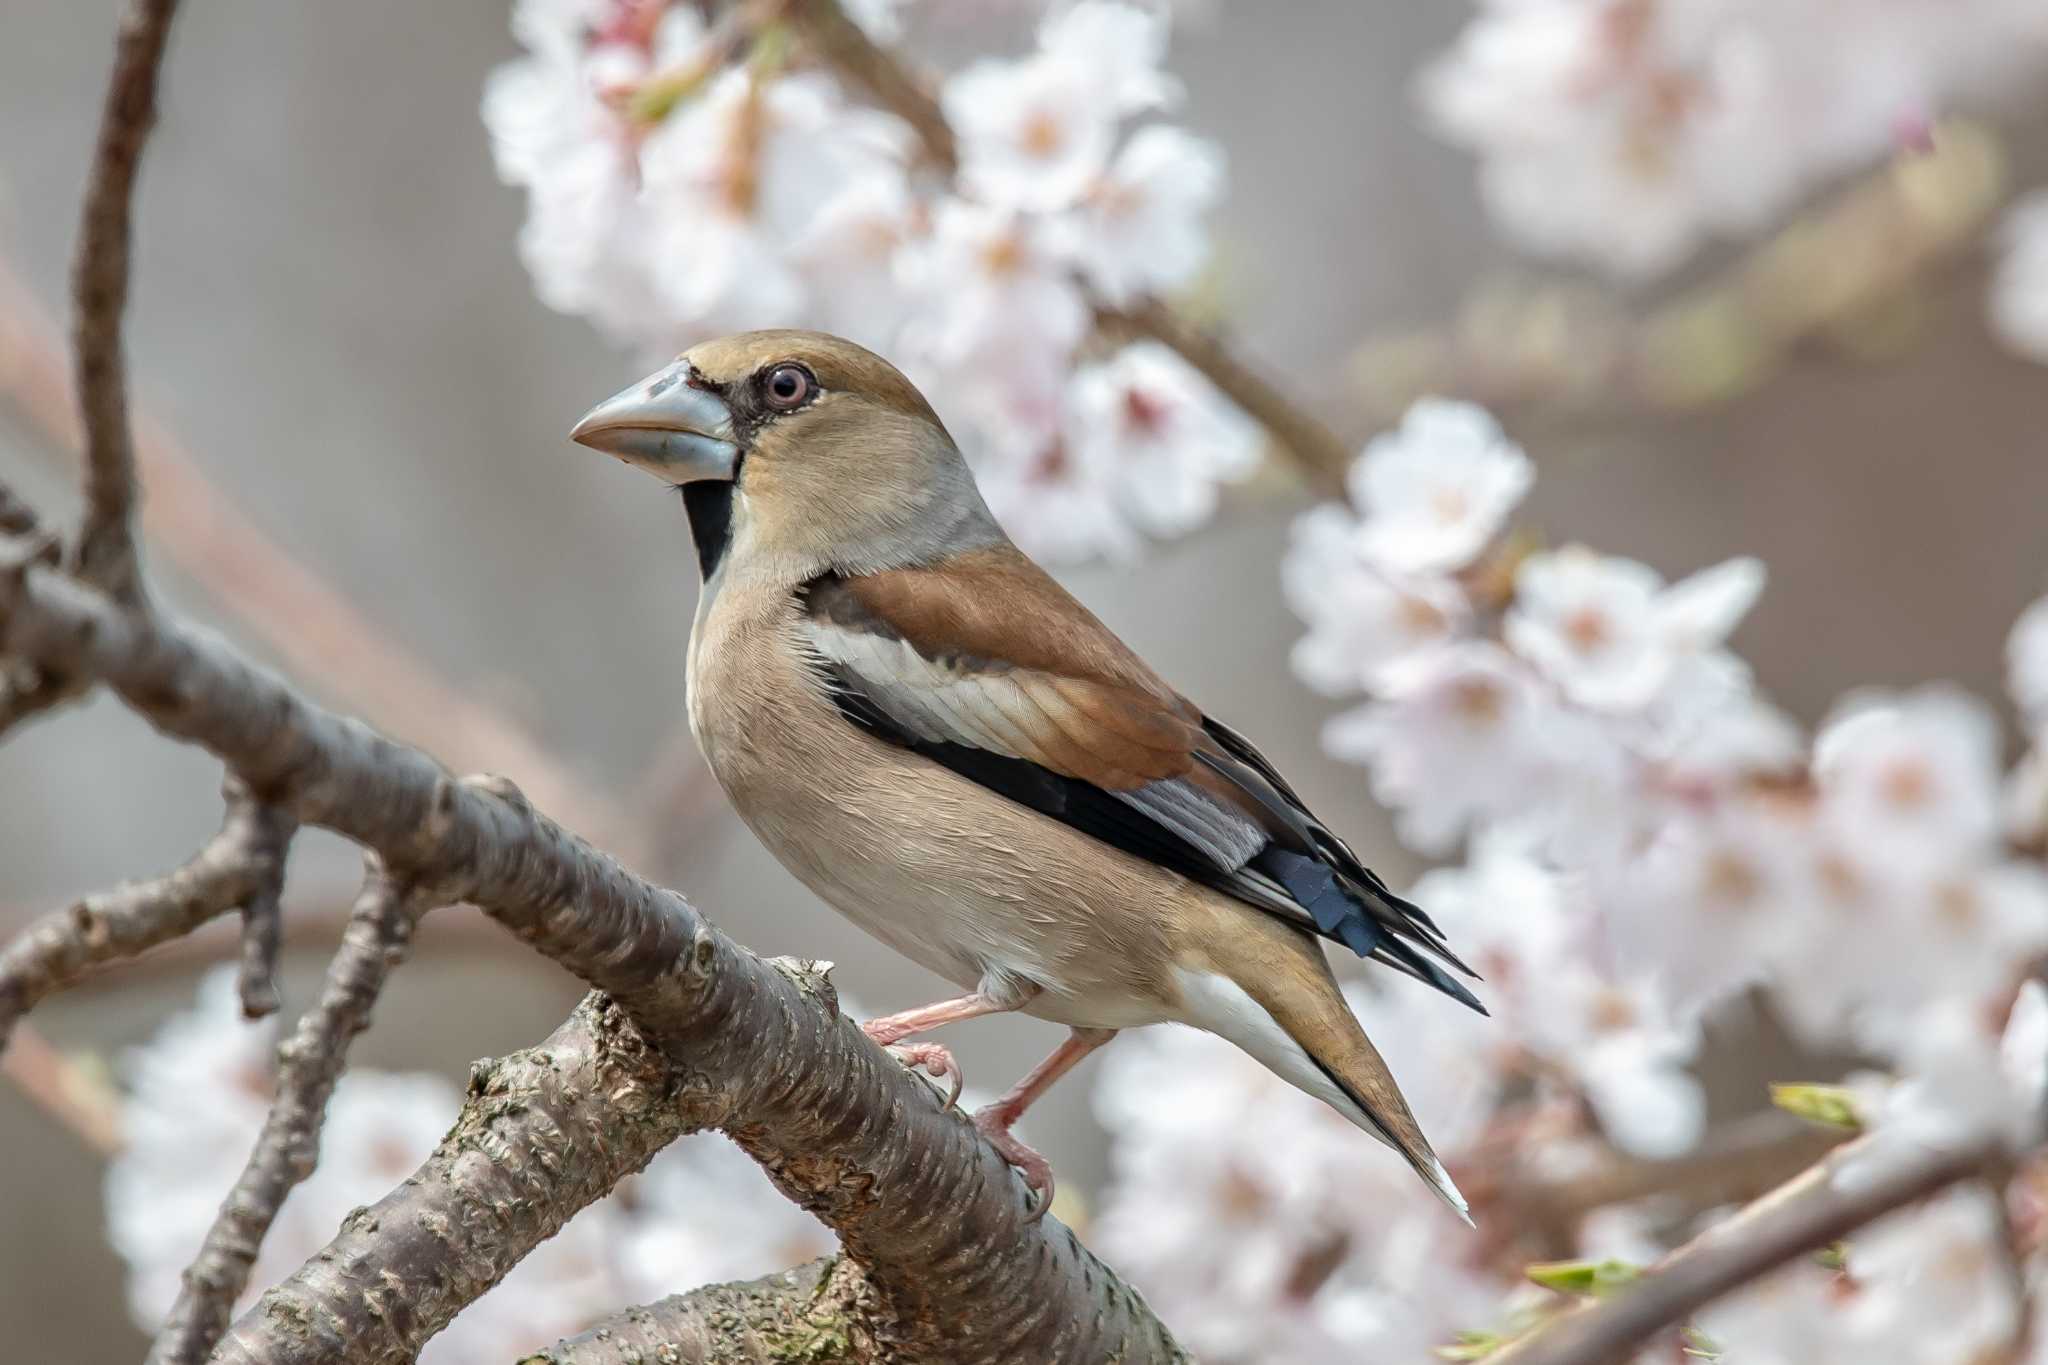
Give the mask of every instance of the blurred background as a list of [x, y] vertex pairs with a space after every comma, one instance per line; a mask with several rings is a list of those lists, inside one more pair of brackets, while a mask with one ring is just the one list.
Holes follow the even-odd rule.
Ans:
[[[129, 350], [136, 397], [180, 462], [160, 483], [145, 469], [149, 530], [147, 564], [161, 595], [328, 700], [465, 767], [498, 769], [642, 871], [676, 885], [754, 950], [832, 959], [841, 990], [877, 1013], [942, 995], [943, 985], [871, 943], [799, 889], [704, 788], [683, 725], [683, 656], [698, 583], [679, 506], [646, 479], [563, 439], [576, 415], [642, 372], [644, 359], [539, 302], [514, 246], [526, 205], [496, 174], [477, 104], [488, 72], [516, 53], [503, 3], [300, 5], [192, 0], [172, 37], [160, 125], [143, 168]], [[1798, 337], [1756, 382], [1669, 404], [1598, 383], [1546, 384], [1612, 338], [1603, 329], [1717, 279], [1744, 248], [1713, 245], [1652, 284], [1617, 287], [1519, 257], [1487, 221], [1469, 153], [1429, 134], [1416, 107], [1415, 75], [1471, 18], [1467, 5], [1328, 2], [1215, 6], [1176, 29], [1170, 66], [1188, 88], [1179, 120], [1228, 154], [1209, 297], [1241, 354], [1357, 444], [1449, 366], [1496, 409], [1541, 470], [1526, 517], [1552, 535], [1644, 560], [1673, 578], [1738, 553], [1765, 560], [1771, 585], [1735, 641], [1772, 697], [1809, 723], [1844, 689], [1946, 678], [1996, 700], [2011, 620], [2048, 585], [2048, 373], [1998, 346], [1983, 319], [1991, 256], [1978, 231], [1870, 306], [1851, 346], [1825, 325]], [[1308, 493], [1277, 474], [1231, 492], [1214, 524], [1130, 562], [1063, 568], [1069, 587], [1204, 707], [1247, 732], [1396, 886], [1422, 870], [1372, 803], [1364, 773], [1318, 748], [1333, 707], [1291, 678], [1287, 653], [1303, 629], [1282, 600], [1278, 564]], [[112, 44], [112, 6], [9, 0], [0, 17], [0, 477], [56, 515], [76, 510], [70, 453], [49, 421], [48, 320], [62, 315], [68, 252]], [[34, 724], [0, 748], [0, 933], [101, 886], [170, 868], [214, 832], [219, 770], [103, 699]], [[0, 1327], [19, 1360], [131, 1361], [143, 1350], [105, 1234], [100, 1157], [10, 1087], [0, 1086]], [[579, 997], [577, 984], [459, 908], [433, 917], [355, 1054], [366, 1064], [462, 1075], [469, 1061], [537, 1042]], [[232, 933], [216, 933], [108, 975], [37, 1010], [33, 1024], [59, 1052], [112, 1058], [189, 1000], [206, 960], [232, 954]], [[246, 554], [223, 516], [238, 517], [446, 693], [424, 703], [321, 613], [299, 617], [338, 652], [330, 672], [231, 601], [239, 581], [288, 623], [303, 604], [267, 558]], [[333, 840], [301, 838], [285, 903], [295, 922], [285, 1016], [308, 1005], [353, 888], [354, 856]], [[1107, 1169], [1085, 1073], [1034, 1110], [1026, 1131], [1083, 1196]], [[973, 1085], [999, 1089], [1058, 1040], [1052, 1025], [1011, 1018], [966, 1024], [951, 1038]], [[1976, 226], [2010, 188], [2048, 181], [2039, 88], [1988, 109], [2001, 161]], [[991, 3], [924, 35], [936, 50], [1006, 50], [1030, 23]], [[531, 751], [460, 725], [472, 705], [522, 731]], [[1472, 338], [1514, 353], [1471, 357]], [[1853, 174], [1812, 192], [1825, 206]]]

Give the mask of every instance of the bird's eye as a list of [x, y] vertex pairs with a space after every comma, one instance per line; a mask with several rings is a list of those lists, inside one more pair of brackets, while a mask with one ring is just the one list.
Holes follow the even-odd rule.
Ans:
[[776, 366], [766, 377], [764, 387], [765, 399], [772, 408], [785, 411], [801, 406], [813, 394], [815, 382], [805, 368], [792, 364]]

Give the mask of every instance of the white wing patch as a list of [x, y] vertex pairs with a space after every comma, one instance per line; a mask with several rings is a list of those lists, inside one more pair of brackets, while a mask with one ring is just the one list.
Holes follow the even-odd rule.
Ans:
[[[1062, 724], [1063, 701], [1047, 702], [999, 671], [983, 668], [964, 670], [927, 658], [905, 640], [876, 632], [845, 628], [812, 617], [802, 624], [809, 642], [821, 657], [857, 678], [863, 695], [891, 719], [920, 740], [965, 745], [1009, 757], [1033, 760], [1050, 749], [1032, 734], [1049, 723], [1069, 747], [1079, 745], [1068, 725]], [[1109, 793], [1198, 849], [1223, 872], [1235, 872], [1266, 845], [1267, 834], [1258, 824], [1180, 779], [1164, 779]], [[1281, 892], [1277, 898], [1290, 909], [1299, 911]]]

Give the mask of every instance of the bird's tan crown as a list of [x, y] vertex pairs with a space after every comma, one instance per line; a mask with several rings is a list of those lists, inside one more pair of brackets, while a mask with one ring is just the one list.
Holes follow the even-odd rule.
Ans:
[[707, 380], [717, 384], [733, 384], [781, 361], [804, 364], [827, 393], [858, 394], [885, 408], [938, 424], [939, 419], [923, 395], [898, 369], [883, 358], [854, 343], [827, 333], [795, 329], [772, 329], [735, 334], [699, 344], [684, 353], [684, 358]]

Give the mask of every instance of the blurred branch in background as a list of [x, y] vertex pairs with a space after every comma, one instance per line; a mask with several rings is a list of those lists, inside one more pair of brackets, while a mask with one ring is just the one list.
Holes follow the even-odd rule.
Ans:
[[[535, 799], [573, 825], [594, 830], [628, 862], [637, 866], [659, 856], [669, 840], [687, 840], [688, 829], [653, 823], [640, 806], [621, 803], [582, 777], [508, 714], [490, 705], [475, 688], [464, 689], [399, 644], [333, 587], [248, 518], [170, 431], [145, 410], [136, 415], [135, 459], [148, 490], [140, 506], [143, 531], [172, 564], [195, 581], [290, 668], [395, 733], [433, 743], [456, 766], [513, 772]], [[66, 396], [70, 379], [55, 332], [24, 283], [0, 259], [0, 390], [42, 432], [49, 450], [78, 450], [81, 430]], [[663, 745], [648, 780], [664, 793], [663, 811], [702, 809], [693, 795], [707, 780], [701, 766], [678, 757], [673, 739]]]
[[0, 1070], [27, 1099], [90, 1150], [104, 1158], [114, 1156], [122, 1147], [119, 1102], [111, 1087], [96, 1081], [28, 1024], [18, 1024], [0, 1047]]
[[1916, 1159], [1849, 1186], [1839, 1179], [1845, 1165], [1857, 1155], [1868, 1155], [1870, 1139], [1848, 1145], [1673, 1252], [1624, 1287], [1560, 1315], [1485, 1357], [1488, 1365], [1620, 1365], [1659, 1330], [1681, 1322], [1694, 1311], [1802, 1255], [1821, 1251], [1854, 1231], [1956, 1183], [2007, 1169], [2010, 1155], [1999, 1143], [1975, 1138], [1925, 1152]]
[[1354, 385], [1378, 426], [1394, 420], [1412, 402], [1426, 395], [1465, 398], [1499, 410], [1563, 416], [1681, 410], [1732, 399], [1770, 381], [1795, 349], [1817, 341], [1866, 356], [1891, 354], [1910, 337], [1922, 291], [1932, 276], [1978, 250], [1984, 229], [2007, 195], [2005, 155], [1996, 131], [1959, 118], [1939, 125], [1927, 151], [1910, 150], [1796, 218], [1700, 284], [1638, 315], [1610, 293], [1575, 283], [1508, 283], [1478, 290], [1461, 316], [1446, 326], [1368, 340], [1352, 357]]

